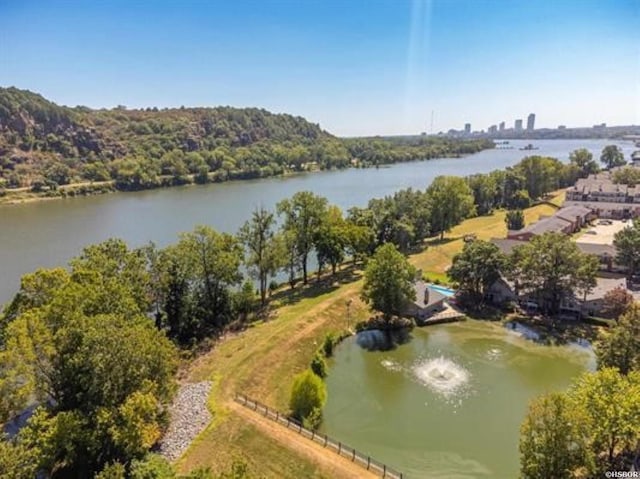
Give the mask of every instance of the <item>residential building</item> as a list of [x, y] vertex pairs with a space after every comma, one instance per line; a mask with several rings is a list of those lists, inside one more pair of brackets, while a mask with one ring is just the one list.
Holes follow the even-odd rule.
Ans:
[[536, 222], [531, 224], [520, 230], [508, 232], [507, 237], [509, 239], [523, 241], [528, 241], [534, 236], [541, 235], [548, 232], [553, 232], [569, 234], [577, 232], [588, 222], [596, 217], [590, 208], [578, 204], [562, 208], [551, 216], [546, 217], [542, 217]]
[[470, 135], [471, 133], [471, 125], [470, 123], [466, 123], [464, 127], [464, 131], [466, 135]]
[[497, 126], [495, 125], [491, 125], [488, 129], [488, 133], [490, 134], [494, 134], [497, 133]]
[[516, 119], [514, 125], [515, 130], [519, 132], [522, 131], [523, 127], [523, 120], [521, 119]]
[[430, 288], [426, 282], [419, 280], [414, 283], [416, 295], [416, 300], [407, 306], [405, 313], [406, 315], [414, 318], [419, 323], [425, 320], [435, 313], [446, 309], [444, 304], [446, 297], [440, 292]]
[[527, 118], [527, 129], [528, 131], [532, 131], [534, 130], [535, 122], [535, 115], [534, 113], [530, 113]]
[[505, 130], [505, 122], [503, 121], [499, 123], [499, 131], [502, 132]]

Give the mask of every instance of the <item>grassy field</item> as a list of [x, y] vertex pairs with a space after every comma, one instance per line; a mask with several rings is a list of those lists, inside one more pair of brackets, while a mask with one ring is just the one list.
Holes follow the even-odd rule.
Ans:
[[[257, 324], [245, 331], [222, 341], [213, 350], [197, 359], [190, 369], [188, 380], [194, 382], [208, 379], [214, 382], [209, 405], [214, 417], [208, 428], [201, 434], [177, 463], [180, 472], [186, 472], [201, 466], [209, 466], [216, 470], [228, 467], [236, 456], [241, 455], [247, 460], [250, 471], [260, 477], [289, 478], [353, 477], [352, 471], [332, 468], [313, 460], [313, 455], [302, 453], [297, 445], [282, 437], [275, 442], [272, 434], [252, 423], [232, 405], [234, 393], [240, 392], [282, 411], [288, 409], [288, 398], [293, 376], [306, 368], [314, 352], [320, 345], [326, 333], [343, 331], [369, 315], [369, 310], [359, 297], [361, 286], [360, 272], [349, 268], [341, 271], [335, 279], [326, 279], [292, 295], [281, 293], [279, 298], [274, 298], [275, 314], [273, 319]], [[451, 230], [442, 241], [432, 240], [425, 251], [411, 257], [411, 261], [432, 278], [446, 279], [445, 273], [454, 255], [462, 249], [464, 234], [474, 233], [481, 239], [505, 236], [504, 210], [489, 216], [470, 219]], [[542, 204], [528, 209], [525, 214], [527, 224], [555, 211], [554, 205]], [[555, 204], [561, 204], [564, 195], [560, 191], [551, 201]], [[331, 456], [331, 461], [339, 462], [338, 456]]]
[[[424, 274], [433, 280], [446, 281], [446, 270], [451, 264], [453, 256], [461, 250], [464, 244], [464, 235], [475, 234], [478, 239], [486, 240], [505, 237], [507, 230], [505, 221], [506, 211], [499, 211], [489, 216], [478, 217], [470, 219], [455, 227], [445, 235], [444, 240], [435, 239], [429, 240], [427, 250], [412, 257], [412, 261], [416, 267], [421, 268]], [[536, 222], [540, 216], [551, 215], [558, 209], [552, 205], [560, 206], [563, 202], [565, 195], [563, 190], [552, 195], [549, 204], [543, 203], [532, 207], [525, 210], [525, 225]]]

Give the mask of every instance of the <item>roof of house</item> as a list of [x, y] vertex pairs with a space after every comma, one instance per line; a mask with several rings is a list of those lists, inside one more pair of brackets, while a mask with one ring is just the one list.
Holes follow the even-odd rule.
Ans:
[[591, 213], [592, 213], [592, 210], [582, 205], [571, 205], [562, 208], [555, 213], [554, 216], [573, 221], [578, 217], [585, 217]]
[[[439, 292], [435, 290], [430, 288], [426, 282], [422, 281], [416, 281], [414, 284], [416, 295], [416, 299], [414, 302], [415, 305], [421, 308], [429, 307], [433, 305], [446, 299], [446, 296]], [[425, 298], [427, 300], [425, 303]]]
[[593, 210], [629, 210], [636, 209], [640, 208], [640, 204], [636, 203], [621, 203], [611, 202], [589, 201], [565, 201], [564, 206], [582, 205]]
[[523, 233], [531, 233], [537, 235], [541, 235], [548, 232], [561, 232], [567, 227], [568, 223], [566, 219], [559, 217], [555, 216], [551, 216], [540, 220], [527, 226], [521, 230], [518, 231], [518, 234]]
[[576, 244], [582, 253], [594, 255], [598, 256], [602, 256], [607, 255], [611, 257], [615, 257], [616, 253], [616, 249], [613, 245], [603, 244], [586, 243], [576, 242]]
[[502, 253], [506, 254], [510, 254], [516, 246], [520, 246], [525, 244], [528, 242], [519, 240], [504, 238], [493, 238], [489, 241], [494, 244], [500, 249]]
[[598, 277], [596, 285], [592, 291], [586, 296], [586, 300], [589, 301], [599, 300], [603, 298], [610, 291], [619, 287], [627, 289], [627, 281], [625, 277], [617, 278], [606, 278]]

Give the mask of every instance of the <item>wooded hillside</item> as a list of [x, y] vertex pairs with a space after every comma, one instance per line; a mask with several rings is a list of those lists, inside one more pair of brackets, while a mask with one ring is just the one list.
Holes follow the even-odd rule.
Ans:
[[472, 153], [492, 146], [491, 141], [466, 141], [422, 137], [395, 139], [372, 138], [340, 139], [302, 118], [284, 114], [273, 114], [263, 109], [222, 107], [209, 108], [131, 109], [121, 106], [111, 109], [96, 110], [80, 106], [71, 108], [57, 105], [38, 94], [13, 88], [0, 88], [0, 188], [9, 189], [29, 187], [35, 191], [55, 191], [58, 186], [74, 183], [111, 181], [116, 188], [126, 190], [143, 189], [166, 185], [272, 176], [291, 171], [367, 166], [443, 156]]

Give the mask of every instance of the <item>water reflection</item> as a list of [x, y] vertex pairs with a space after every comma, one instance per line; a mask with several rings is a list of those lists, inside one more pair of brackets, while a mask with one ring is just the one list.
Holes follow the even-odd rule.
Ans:
[[394, 349], [398, 346], [409, 342], [412, 338], [411, 331], [408, 329], [401, 329], [397, 330], [368, 330], [360, 332], [356, 335], [356, 343], [362, 348], [368, 351], [389, 351]]

